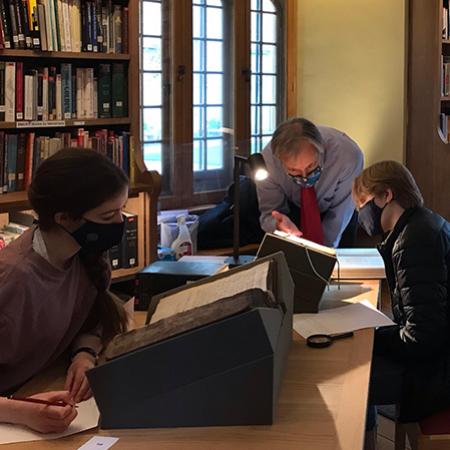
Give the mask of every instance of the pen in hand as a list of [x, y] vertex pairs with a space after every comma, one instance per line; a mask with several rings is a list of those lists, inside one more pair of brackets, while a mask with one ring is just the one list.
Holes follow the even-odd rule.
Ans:
[[11, 395], [10, 399], [13, 400], [27, 402], [32, 403], [41, 404], [49, 406], [57, 406], [64, 407], [68, 405], [69, 405], [76, 408], [79, 406], [73, 405], [71, 404], [61, 400], [52, 402], [52, 401], [43, 400], [34, 398], [22, 397], [12, 397]]

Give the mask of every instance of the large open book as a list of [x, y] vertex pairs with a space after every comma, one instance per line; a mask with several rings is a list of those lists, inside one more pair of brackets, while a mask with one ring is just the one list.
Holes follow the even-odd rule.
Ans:
[[337, 279], [385, 279], [385, 269], [384, 262], [377, 249], [375, 248], [349, 248], [347, 249], [336, 249], [337, 263], [332, 274], [332, 278]]
[[257, 254], [257, 258], [266, 256], [281, 251], [284, 253], [291, 275], [295, 285], [294, 298], [294, 312], [298, 313], [302, 312], [306, 313], [317, 312], [320, 300], [324, 290], [329, 281], [336, 262], [336, 250], [319, 244], [278, 231], [274, 233], [267, 233], [264, 237]]

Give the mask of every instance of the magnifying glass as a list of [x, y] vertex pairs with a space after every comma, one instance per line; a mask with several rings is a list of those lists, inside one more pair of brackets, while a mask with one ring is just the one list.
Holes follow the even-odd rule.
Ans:
[[349, 337], [353, 337], [354, 333], [352, 332], [345, 332], [347, 333], [335, 334], [334, 335], [318, 334], [312, 335], [307, 338], [307, 345], [314, 348], [324, 348], [330, 346], [334, 340], [347, 338]]

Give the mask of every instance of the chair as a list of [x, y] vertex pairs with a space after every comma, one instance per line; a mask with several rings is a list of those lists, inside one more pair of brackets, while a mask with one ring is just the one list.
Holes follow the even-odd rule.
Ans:
[[406, 435], [411, 445], [411, 450], [450, 450], [450, 408], [449, 408], [426, 418], [417, 423], [404, 424], [396, 423], [395, 434], [395, 450], [405, 450]]

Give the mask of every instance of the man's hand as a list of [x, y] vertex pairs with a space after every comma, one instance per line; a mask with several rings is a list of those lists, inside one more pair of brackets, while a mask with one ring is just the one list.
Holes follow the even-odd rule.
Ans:
[[272, 214], [272, 218], [273, 216], [276, 220], [276, 229], [290, 234], [298, 237], [302, 237], [302, 233], [292, 221], [285, 215], [277, 211], [273, 211]]
[[17, 401], [14, 409], [20, 419], [16, 423], [20, 423], [27, 426], [32, 429], [41, 433], [60, 433], [66, 430], [67, 428], [77, 415], [77, 411], [74, 406], [74, 400], [68, 391], [53, 391], [34, 395], [29, 398], [34, 398], [53, 402], [62, 401], [69, 403], [65, 406], [50, 406]]
[[68, 390], [76, 403], [86, 400], [92, 396], [92, 394], [85, 372], [89, 369], [95, 367], [95, 360], [93, 356], [88, 353], [82, 351], [75, 355], [68, 370], [64, 389]]

